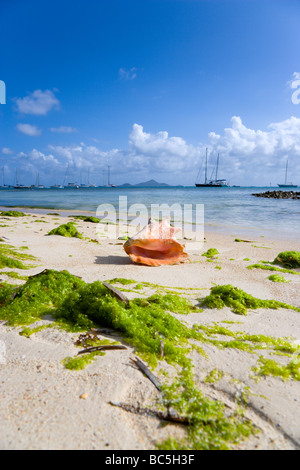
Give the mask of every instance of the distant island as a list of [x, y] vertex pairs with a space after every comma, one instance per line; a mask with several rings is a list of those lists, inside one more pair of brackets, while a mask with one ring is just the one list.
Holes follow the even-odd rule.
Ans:
[[167, 187], [171, 186], [165, 183], [160, 183], [152, 179], [148, 181], [132, 185], [133, 184], [126, 183], [122, 185], [119, 185], [116, 187], [121, 188], [126, 188], [135, 187], [133, 188], [140, 187], [148, 187], [146, 188], [153, 187]]

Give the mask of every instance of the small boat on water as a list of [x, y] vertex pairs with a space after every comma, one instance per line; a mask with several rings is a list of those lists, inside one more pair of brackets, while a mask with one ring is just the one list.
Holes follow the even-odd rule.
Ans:
[[289, 188], [294, 187], [292, 188], [298, 187], [298, 186], [292, 183], [293, 182], [289, 183], [287, 182], [288, 168], [288, 157], [286, 163], [285, 179], [285, 183], [283, 184], [279, 184], [277, 185], [281, 188]]
[[16, 184], [14, 187], [14, 189], [22, 190], [23, 189], [32, 189], [32, 188], [31, 186], [27, 186], [20, 184]]
[[230, 186], [226, 179], [218, 179], [219, 156], [219, 153], [218, 156], [216, 166], [215, 175], [215, 179], [208, 179], [207, 176], [208, 157], [207, 153], [207, 149], [206, 147], [206, 151], [205, 172], [205, 178], [204, 183], [197, 183], [196, 181], [195, 186], [198, 187], [230, 187]]
[[79, 189], [79, 185], [76, 183], [68, 183], [68, 185], [66, 186], [64, 186], [64, 188], [71, 189]]

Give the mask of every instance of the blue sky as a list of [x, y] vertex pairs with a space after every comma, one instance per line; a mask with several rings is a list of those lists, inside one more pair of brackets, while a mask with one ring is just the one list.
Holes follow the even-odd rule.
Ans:
[[300, 185], [300, 85], [300, 4], [298, 0], [72, 0], [47, 1], [27, 0], [0, 0], [0, 79], [6, 83], [6, 104], [0, 104], [0, 166], [5, 169], [5, 184], [14, 183], [16, 168], [22, 184], [34, 184], [38, 172], [42, 184], [62, 183], [68, 166], [69, 178], [86, 183], [88, 170], [91, 182], [102, 184], [107, 165], [111, 165], [111, 181], [116, 184], [141, 182], [151, 178], [171, 184], [193, 185], [208, 146], [211, 168], [220, 152], [219, 176], [229, 179], [231, 184], [250, 185], [275, 185], [283, 181], [285, 162], [289, 156], [290, 179]]

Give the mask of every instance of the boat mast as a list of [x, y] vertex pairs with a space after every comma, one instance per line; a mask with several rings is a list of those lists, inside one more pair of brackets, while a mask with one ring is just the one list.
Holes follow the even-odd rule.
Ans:
[[286, 167], [285, 182], [286, 185], [287, 183], [287, 179], [288, 165], [288, 159], [287, 157]]
[[218, 173], [219, 159], [219, 153], [218, 155], [216, 169], [216, 177], [215, 178], [217, 182], [218, 177]]
[[206, 158], [205, 173], [205, 184], [207, 184], [207, 150], [208, 150], [206, 147]]

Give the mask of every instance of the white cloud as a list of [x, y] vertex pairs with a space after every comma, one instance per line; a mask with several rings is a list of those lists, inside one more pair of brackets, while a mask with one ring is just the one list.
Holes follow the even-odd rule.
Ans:
[[236, 155], [249, 158], [253, 156], [259, 156], [263, 158], [270, 157], [275, 160], [279, 158], [285, 153], [292, 155], [298, 156], [300, 149], [300, 119], [293, 116], [283, 121], [276, 123], [271, 123], [268, 127], [267, 131], [248, 129], [242, 122], [241, 118], [237, 116], [233, 116], [231, 120], [232, 124], [232, 128], [225, 128], [223, 137], [212, 132], [209, 135], [212, 148], [217, 152], [222, 152], [223, 154], [235, 156]]
[[24, 134], [30, 136], [39, 136], [42, 132], [37, 126], [29, 124], [21, 124], [21, 123], [17, 125], [17, 129]]
[[57, 133], [72, 133], [77, 132], [79, 131], [75, 128], [70, 127], [72, 126], [61, 126], [57, 128], [52, 128], [48, 129], [52, 132]]
[[224, 129], [223, 135], [219, 135], [213, 132], [209, 134], [210, 143], [209, 148], [215, 157], [219, 152], [222, 157], [222, 165], [226, 172], [226, 177], [235, 176], [235, 180], [239, 179], [242, 184], [264, 185], [269, 181], [277, 181], [280, 177], [283, 178], [283, 171], [287, 157], [289, 157], [290, 167], [293, 168], [294, 177], [300, 173], [300, 119], [293, 116], [283, 121], [275, 123], [271, 123], [266, 130], [252, 129], [246, 127], [242, 122], [241, 118], [233, 115], [232, 120], [232, 127]]
[[15, 100], [16, 106], [18, 111], [23, 114], [42, 115], [46, 115], [50, 110], [59, 108], [60, 103], [59, 101], [51, 90], [47, 90], [43, 91], [41, 90], [35, 90], [27, 96], [23, 98], [16, 98]]
[[127, 81], [134, 80], [136, 77], [137, 68], [135, 67], [133, 67], [129, 69], [121, 68], [119, 70], [119, 79], [122, 80]]
[[50, 163], [59, 164], [59, 162], [57, 158], [56, 158], [51, 154], [47, 155], [42, 152], [41, 152], [36, 149], [31, 150], [33, 151], [28, 152], [27, 157], [28, 155], [29, 160], [34, 163]]
[[299, 182], [300, 174], [300, 119], [293, 116], [281, 122], [272, 123], [264, 130], [248, 128], [239, 116], [233, 116], [231, 120], [231, 126], [224, 129], [222, 133], [209, 132], [207, 142], [194, 145], [187, 143], [181, 136], [170, 136], [165, 130], [154, 133], [145, 132], [143, 127], [139, 124], [134, 124], [129, 135], [129, 144], [128, 149], [112, 149], [108, 151], [102, 151], [97, 145], [87, 145], [82, 142], [76, 145], [58, 146], [49, 146], [49, 155], [43, 153], [36, 149], [22, 155], [22, 162], [39, 167], [43, 166], [46, 175], [55, 169], [62, 179], [68, 167], [76, 180], [89, 169], [92, 177], [101, 184], [103, 175], [107, 170], [107, 166], [111, 165], [111, 174], [117, 184], [127, 181], [132, 182], [138, 182], [152, 178], [172, 184], [194, 184], [199, 169], [204, 160], [206, 146], [209, 150], [209, 161], [208, 178], [213, 170], [219, 153], [220, 159], [219, 177], [229, 179], [231, 184], [250, 185], [268, 185], [271, 181], [275, 184], [280, 183], [284, 177], [285, 163], [288, 155], [290, 171], [294, 173], [289, 178]]
[[11, 149], [6, 147], [3, 147], [2, 150], [2, 154], [9, 155], [13, 155], [14, 153], [15, 152]]

